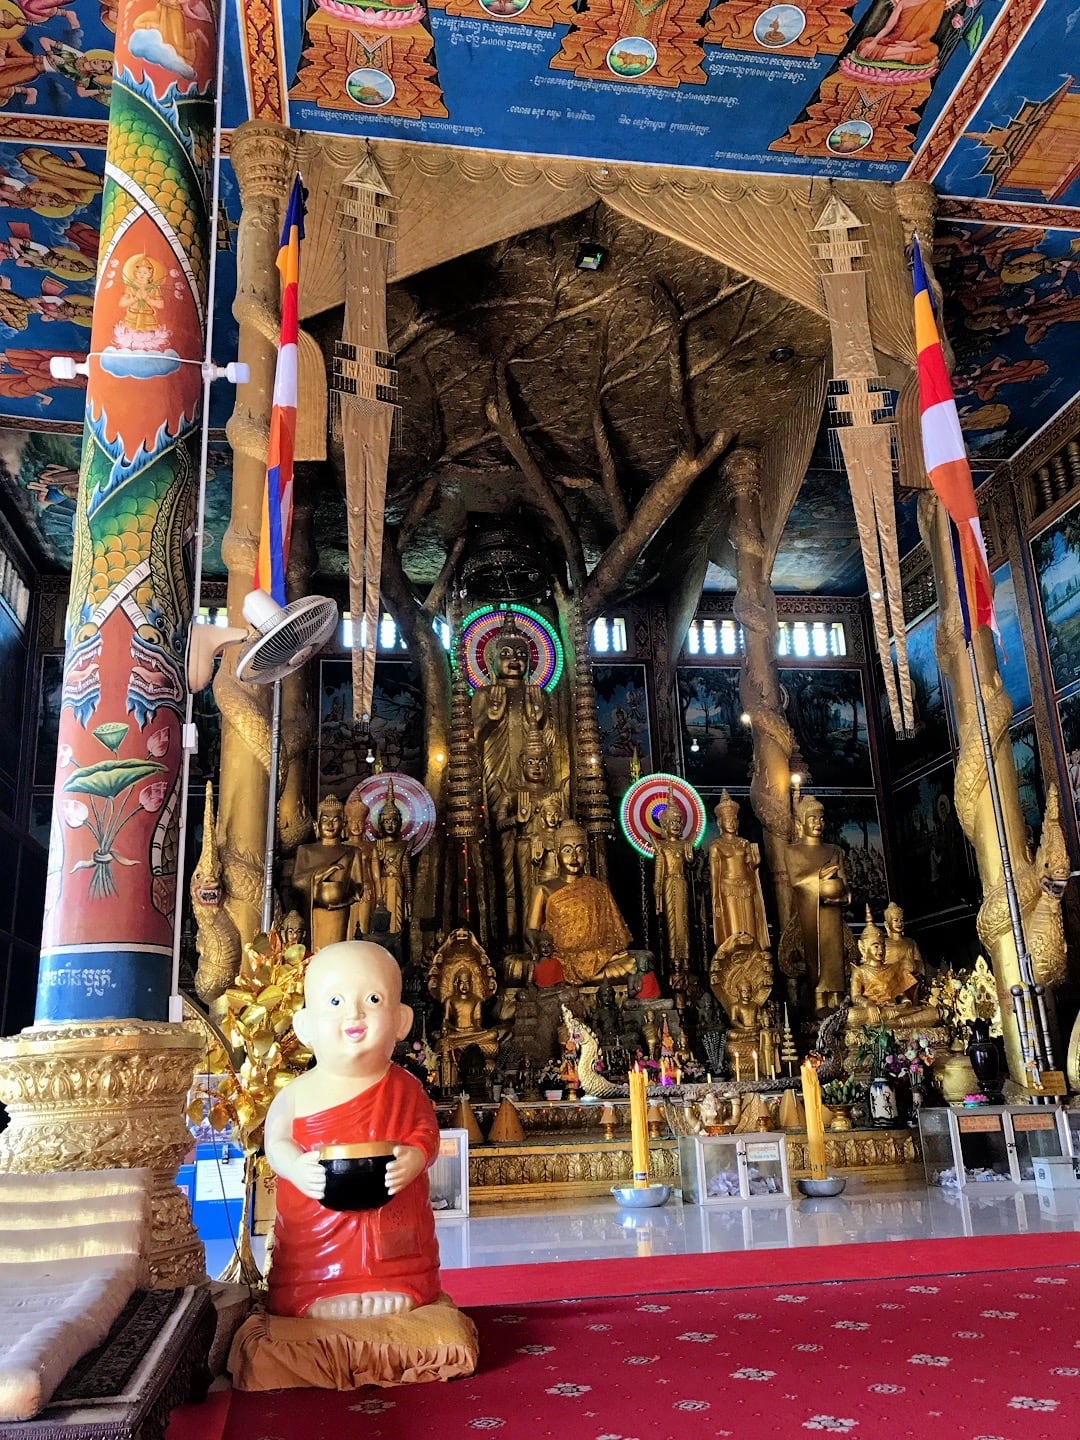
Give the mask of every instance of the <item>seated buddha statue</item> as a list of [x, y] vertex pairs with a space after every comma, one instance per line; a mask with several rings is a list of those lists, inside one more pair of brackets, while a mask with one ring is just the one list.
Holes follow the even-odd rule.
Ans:
[[469, 930], [462, 928], [452, 932], [433, 955], [428, 970], [428, 990], [443, 1006], [442, 1039], [473, 1037], [485, 1033], [481, 1012], [483, 1004], [495, 993], [497, 986], [495, 971], [485, 951]]
[[[438, 1251], [426, 1172], [438, 1155], [440, 1139], [435, 1111], [421, 1083], [390, 1060], [395, 1044], [409, 1033], [413, 1011], [401, 1002], [400, 966], [386, 950], [370, 942], [344, 942], [322, 948], [306, 968], [303, 1005], [292, 1020], [296, 1036], [314, 1053], [316, 1064], [279, 1092], [267, 1112], [264, 1153], [277, 1176], [277, 1213], [268, 1301], [271, 1314], [335, 1321], [396, 1314], [435, 1302], [440, 1291]], [[370, 1146], [380, 1143], [393, 1145], [385, 1181], [390, 1200], [378, 1209], [340, 1211], [323, 1206], [327, 1176], [319, 1158], [323, 1147]]]
[[867, 922], [858, 941], [860, 963], [852, 967], [848, 1027], [884, 1024], [891, 1028], [899, 1025], [906, 1029], [917, 1026], [932, 1027], [940, 1024], [940, 1016], [934, 1007], [921, 1004], [917, 998], [918, 978], [903, 958], [889, 962], [886, 955], [886, 935], [874, 922], [867, 906]]
[[635, 967], [634, 958], [626, 952], [631, 935], [606, 883], [586, 873], [588, 845], [585, 829], [572, 821], [561, 826], [558, 833], [558, 875], [535, 888], [527, 922], [527, 940], [534, 953], [539, 953], [539, 936], [546, 931], [552, 938], [568, 984], [593, 984], [605, 978], [615, 980], [630, 973]]

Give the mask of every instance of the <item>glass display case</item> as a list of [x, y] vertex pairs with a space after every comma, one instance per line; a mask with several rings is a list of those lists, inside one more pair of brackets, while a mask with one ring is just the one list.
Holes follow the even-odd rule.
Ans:
[[783, 1134], [756, 1133], [715, 1135], [681, 1135], [678, 1140], [682, 1197], [685, 1203], [707, 1205], [754, 1202], [773, 1202], [791, 1196], [785, 1140]]
[[438, 1157], [429, 1171], [429, 1187], [431, 1203], [437, 1219], [443, 1217], [463, 1217], [469, 1214], [468, 1134], [466, 1129], [445, 1129], [440, 1131], [440, 1147]]
[[920, 1136], [927, 1184], [962, 1189], [978, 1186], [1034, 1183], [1034, 1158], [1063, 1155], [1066, 1139], [1057, 1113], [1052, 1109], [1029, 1106], [983, 1106], [968, 1108], [925, 1108], [919, 1111]]

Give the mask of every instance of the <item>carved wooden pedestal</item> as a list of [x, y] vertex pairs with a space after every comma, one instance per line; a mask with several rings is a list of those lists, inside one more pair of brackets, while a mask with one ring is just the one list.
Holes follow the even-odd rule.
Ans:
[[176, 1171], [192, 1144], [184, 1116], [185, 1101], [203, 1044], [200, 1035], [183, 1025], [119, 1020], [91, 1024], [73, 1023], [34, 1027], [0, 1042], [0, 1100], [7, 1108], [11, 1123], [0, 1137], [0, 1171], [22, 1173], [143, 1167], [153, 1172], [151, 1273], [157, 1289], [197, 1283], [205, 1277], [205, 1251], [192, 1225], [188, 1201], [175, 1184]]

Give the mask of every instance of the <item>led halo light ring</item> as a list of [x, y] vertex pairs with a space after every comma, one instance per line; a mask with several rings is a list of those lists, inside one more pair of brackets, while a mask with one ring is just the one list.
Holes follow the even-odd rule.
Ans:
[[475, 691], [491, 683], [484, 661], [487, 647], [501, 631], [508, 610], [513, 617], [516, 627], [524, 635], [530, 649], [530, 667], [528, 682], [549, 692], [554, 689], [563, 671], [564, 655], [562, 644], [550, 622], [538, 612], [528, 607], [515, 604], [507, 607], [483, 606], [469, 613], [462, 623], [462, 645], [467, 680], [471, 689]]
[[367, 839], [374, 840], [378, 839], [377, 821], [388, 792], [389, 782], [393, 782], [396, 803], [403, 817], [402, 836], [409, 846], [410, 853], [415, 854], [424, 848], [434, 833], [437, 819], [434, 800], [420, 781], [402, 772], [385, 771], [368, 775], [355, 786], [348, 797], [346, 804], [355, 797], [361, 799], [370, 809], [365, 828]]
[[664, 772], [658, 772], [641, 778], [625, 792], [620, 809], [620, 822], [625, 837], [632, 847], [645, 858], [653, 858], [655, 850], [650, 837], [660, 834], [659, 813], [667, 801], [669, 786], [684, 818], [682, 838], [697, 847], [702, 841], [706, 826], [706, 813], [703, 801], [693, 786], [679, 776]]

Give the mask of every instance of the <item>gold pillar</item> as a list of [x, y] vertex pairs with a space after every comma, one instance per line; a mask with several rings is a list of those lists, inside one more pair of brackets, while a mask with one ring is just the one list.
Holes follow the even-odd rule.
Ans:
[[197, 1283], [205, 1278], [205, 1251], [192, 1225], [188, 1202], [175, 1183], [176, 1172], [192, 1142], [185, 1121], [185, 1100], [203, 1045], [200, 1035], [183, 1025], [127, 1020], [33, 1026], [15, 1037], [0, 1041], [0, 1100], [8, 1109], [9, 1125], [0, 1137], [0, 1171], [22, 1173], [145, 1167], [153, 1173], [150, 1266], [154, 1287], [167, 1288]]
[[[958, 818], [975, 851], [984, 896], [977, 920], [979, 937], [988, 952], [997, 982], [1009, 1071], [1013, 1080], [1023, 1085], [1025, 1078], [1019, 1037], [1013, 1013], [1010, 986], [1022, 983], [1004, 881], [1004, 871], [977, 717], [974, 688], [965, 645], [947, 513], [931, 491], [919, 497], [919, 527], [932, 559], [940, 615], [936, 643], [938, 662], [951, 687], [960, 738], [954, 797]], [[1037, 981], [1050, 986], [1063, 979], [1065, 968], [1064, 938], [1060, 915], [1060, 890], [1055, 886], [1052, 868], [1064, 849], [1056, 792], [1048, 799], [1040, 851], [1033, 864], [1027, 857], [1025, 828], [1009, 731], [1013, 707], [1001, 681], [991, 630], [981, 626], [975, 637], [974, 647], [990, 733], [1007, 841], [1028, 948], [1032, 956]], [[1058, 1069], [1064, 1060], [1056, 1034], [1052, 1037]]]
[[736, 555], [736, 592], [733, 612], [743, 629], [744, 653], [740, 678], [740, 699], [745, 713], [749, 716], [753, 743], [753, 769], [750, 794], [751, 804], [764, 830], [764, 847], [775, 890], [781, 931], [790, 917], [790, 888], [787, 882], [785, 851], [791, 836], [791, 780], [790, 761], [795, 739], [785, 716], [781, 700], [776, 651], [778, 629], [776, 603], [770, 580], [771, 564], [762, 525], [759, 459], [756, 452], [739, 448], [726, 460], [724, 470], [733, 509], [729, 538]]
[[[253, 122], [241, 126], [233, 135], [231, 154], [242, 201], [237, 257], [237, 286], [233, 312], [239, 326], [238, 359], [249, 366], [250, 380], [240, 388], [226, 432], [234, 453], [231, 518], [221, 545], [228, 572], [227, 602], [230, 625], [242, 625], [242, 602], [252, 587], [259, 536], [279, 325], [279, 281], [276, 266], [283, 209], [295, 166], [295, 142], [292, 133], [276, 125]], [[235, 677], [239, 647], [226, 649], [213, 687], [222, 718], [218, 829], [229, 911], [244, 944], [259, 932], [269, 759], [269, 688], [244, 685]]]

